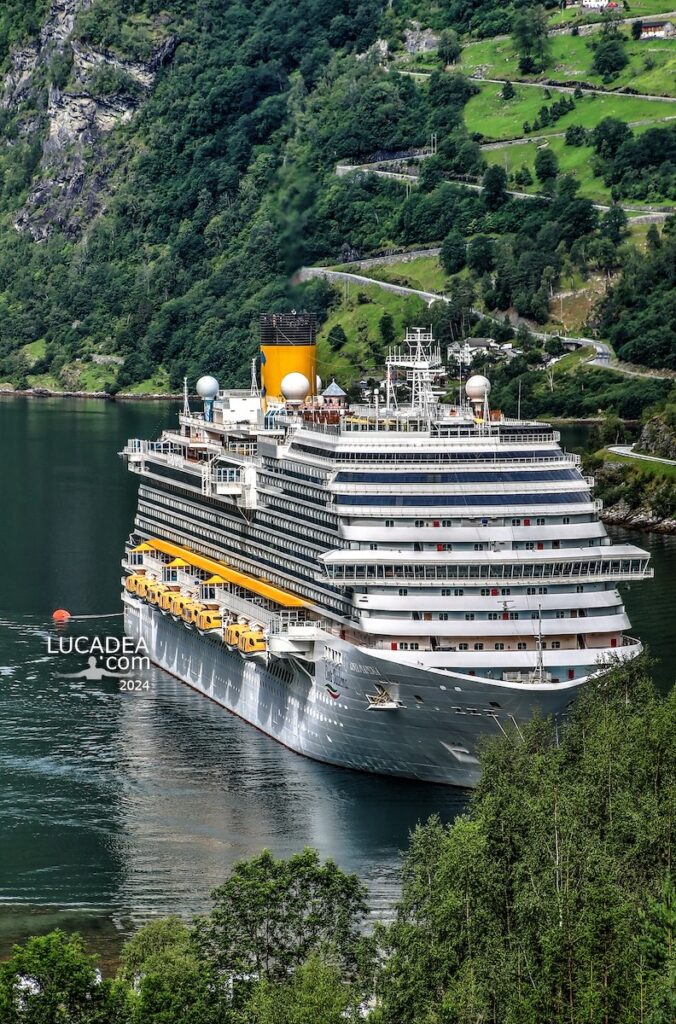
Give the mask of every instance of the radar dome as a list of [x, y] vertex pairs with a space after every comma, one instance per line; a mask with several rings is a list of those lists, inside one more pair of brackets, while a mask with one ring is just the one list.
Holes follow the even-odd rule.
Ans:
[[465, 390], [468, 398], [474, 401], [483, 401], [486, 396], [490, 395], [491, 389], [490, 381], [484, 375], [473, 375], [466, 382]]
[[199, 397], [204, 400], [212, 400], [217, 397], [219, 390], [219, 382], [212, 376], [207, 375], [202, 377], [197, 381], [196, 390]]
[[323, 383], [321, 377], [318, 375], [316, 375], [316, 393], [320, 395], [323, 388]]
[[286, 401], [300, 403], [304, 401], [310, 391], [310, 383], [307, 377], [303, 374], [299, 372], [292, 372], [283, 377], [281, 384], [281, 392]]

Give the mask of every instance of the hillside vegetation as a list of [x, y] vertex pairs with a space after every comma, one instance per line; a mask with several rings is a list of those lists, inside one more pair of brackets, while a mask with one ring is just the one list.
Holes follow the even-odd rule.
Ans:
[[661, 698], [652, 687], [645, 658], [626, 666], [619, 663], [583, 689], [563, 725], [537, 719], [514, 728], [507, 722], [481, 752], [482, 779], [466, 814], [447, 826], [434, 818], [414, 830], [401, 874], [402, 890], [392, 923], [363, 934], [369, 896], [359, 881], [310, 849], [281, 861], [267, 852], [239, 864], [213, 893], [210, 911], [192, 923], [172, 918], [150, 922], [126, 943], [115, 977], [97, 977], [96, 958], [87, 954], [82, 937], [58, 931], [29, 939], [0, 966], [0, 1012], [4, 1024], [39, 1024], [69, 1020], [81, 1024], [327, 1024], [475, 1024], [492, 1021], [519, 1024], [670, 1024], [674, 1016], [674, 957], [673, 810], [675, 693]]
[[[371, 47], [384, 37], [397, 60], [411, 17], [434, 30], [452, 51], [454, 38], [489, 37], [542, 19], [525, 4], [480, 0], [445, 5], [399, 0], [385, 9], [377, 1], [241, 0], [224, 11], [218, 0], [92, 0], [68, 0], [76, 15], [72, 36], [41, 46], [37, 66], [20, 87], [10, 45], [34, 36], [47, 5], [9, 3], [0, 16], [0, 52], [9, 99], [0, 119], [0, 383], [134, 390], [177, 389], [184, 374], [216, 373], [224, 385], [246, 382], [261, 309], [312, 308], [322, 321], [322, 371], [356, 377], [375, 370], [382, 351], [381, 317], [392, 314], [396, 330], [419, 315], [411, 306], [402, 313], [377, 294], [361, 311], [337, 312], [340, 295], [319, 280], [299, 287], [290, 280], [301, 264], [346, 262], [389, 247], [446, 243], [459, 265], [444, 268], [446, 280], [469, 278], [473, 297], [491, 311], [511, 309], [546, 324], [552, 291], [561, 280], [589, 273], [627, 273], [613, 291], [614, 308], [626, 310], [621, 329], [610, 311], [599, 322], [624, 358], [650, 365], [673, 365], [672, 338], [657, 342], [658, 323], [669, 309], [673, 287], [630, 252], [620, 210], [600, 217], [573, 176], [591, 165], [595, 184], [592, 193], [664, 202], [674, 184], [673, 129], [663, 136], [619, 134], [612, 126], [643, 112], [641, 99], [626, 96], [576, 97], [564, 117], [550, 113], [558, 98], [517, 84], [512, 100], [443, 66], [421, 82], [397, 73], [396, 59], [385, 66]], [[548, 120], [544, 130], [577, 127], [584, 136], [566, 148], [578, 161], [555, 160], [567, 140], [556, 139], [548, 156], [522, 146], [530, 184], [521, 165], [507, 168], [519, 188], [540, 190], [541, 199], [525, 202], [507, 196], [508, 176], [472, 135], [523, 130], [521, 103], [528, 101], [530, 122]], [[335, 176], [336, 162], [424, 146], [436, 132], [438, 152], [421, 163], [418, 185], [410, 194], [396, 181], [364, 175]], [[59, 109], [83, 95], [94, 98], [101, 119], [115, 103], [128, 112], [113, 127], [58, 141]], [[84, 74], [78, 60], [82, 46], [106, 57], [102, 72]], [[527, 60], [550, 60], [546, 44], [527, 42]], [[452, 180], [467, 177], [484, 182], [482, 195]], [[335, 332], [330, 346], [327, 337], [342, 316], [347, 346]], [[669, 225], [654, 242], [671, 254]], [[92, 356], [119, 355], [124, 364], [92, 362]], [[487, 98], [498, 103], [493, 114], [480, 106]], [[433, 268], [420, 266], [421, 281]], [[631, 289], [638, 274], [644, 287]]]

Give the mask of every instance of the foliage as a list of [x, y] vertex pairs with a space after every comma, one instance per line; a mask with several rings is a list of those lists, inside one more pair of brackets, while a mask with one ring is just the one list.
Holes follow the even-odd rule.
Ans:
[[331, 861], [321, 864], [316, 851], [308, 849], [286, 860], [276, 860], [267, 850], [250, 861], [236, 864], [229, 878], [212, 895], [214, 906], [210, 913], [197, 924], [196, 939], [201, 955], [217, 970], [280, 982], [312, 955], [330, 949], [344, 974], [353, 976], [368, 966], [369, 943], [360, 935], [360, 925], [367, 910], [365, 889], [354, 875], [345, 875]]
[[5, 1024], [109, 1024], [114, 1019], [116, 999], [108, 982], [104, 982], [96, 966], [97, 958], [86, 954], [83, 939], [77, 934], [67, 935], [57, 929], [45, 936], [31, 938], [24, 946], [15, 946], [9, 959], [0, 966], [0, 1018]]
[[602, 75], [605, 80], [610, 80], [629, 63], [622, 40], [618, 37], [603, 38], [595, 47], [592, 67], [595, 72]]
[[[482, 778], [468, 815], [446, 828], [434, 819], [414, 832], [404, 871], [403, 895], [390, 933], [381, 986], [381, 1024], [499, 1021], [538, 1024], [545, 1020], [584, 1024], [590, 1020], [630, 1024], [639, 1019], [657, 1024], [673, 967], [673, 932], [668, 902], [669, 854], [673, 842], [674, 730], [676, 699], [658, 699], [649, 681], [645, 661], [626, 667], [618, 663], [604, 677], [581, 690], [566, 724], [537, 720], [485, 745], [482, 755]], [[654, 923], [656, 970], [648, 963], [651, 929], [645, 928], [646, 914]]]
[[558, 175], [558, 161], [553, 151], [547, 148], [537, 150], [534, 167], [537, 178], [544, 184], [551, 182]]
[[462, 236], [455, 230], [451, 230], [443, 240], [440, 252], [440, 261], [445, 271], [449, 274], [455, 274], [462, 270], [466, 263], [466, 252], [467, 248], [466, 243]]
[[283, 983], [262, 982], [256, 989], [246, 1011], [247, 1024], [323, 1024], [348, 1024], [359, 1021], [358, 998], [353, 988], [344, 981], [338, 968], [313, 955], [294, 973], [290, 981]]
[[631, 249], [625, 257], [621, 277], [609, 290], [600, 310], [600, 328], [611, 341], [619, 358], [642, 365], [676, 369], [676, 235], [664, 233], [661, 246], [649, 249], [643, 255]]
[[512, 20], [511, 27], [515, 48], [520, 55], [520, 67], [523, 72], [528, 73], [541, 70], [546, 66], [549, 51], [548, 28], [546, 12], [542, 6], [524, 7], [517, 8]]

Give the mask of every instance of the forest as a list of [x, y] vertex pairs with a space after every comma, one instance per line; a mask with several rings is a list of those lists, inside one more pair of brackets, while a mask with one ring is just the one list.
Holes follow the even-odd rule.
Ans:
[[117, 970], [102, 972], [79, 936], [58, 931], [31, 938], [0, 965], [0, 1016], [4, 1024], [326, 1024], [365, 1020], [373, 1024], [459, 1024], [493, 1021], [518, 1024], [670, 1024], [676, 1011], [676, 914], [673, 876], [676, 692], [660, 697], [651, 683], [646, 657], [625, 667], [619, 662], [581, 691], [565, 722], [538, 719], [514, 728], [507, 722], [498, 738], [486, 742], [481, 754], [482, 778], [466, 814], [447, 824], [435, 817], [413, 830], [403, 865], [401, 896], [391, 923], [366, 928], [369, 894], [358, 880], [310, 849], [282, 861], [267, 852], [239, 864], [212, 895], [212, 909], [192, 922], [171, 918], [148, 923], [125, 943]]
[[[57, 195], [58, 172], [41, 155], [46, 128], [45, 83], [56, 83], [66, 94], [77, 87], [67, 53], [56, 50], [19, 105], [0, 111], [5, 144], [0, 146], [0, 379], [25, 388], [29, 377], [73, 385], [72, 366], [89, 367], [93, 355], [124, 357], [112, 390], [126, 390], [164, 372], [165, 386], [177, 390], [183, 377], [214, 371], [224, 386], [246, 382], [260, 309], [309, 308], [324, 319], [337, 296], [321, 282], [293, 285], [292, 273], [303, 264], [351, 259], [390, 247], [443, 243], [488, 311], [512, 308], [540, 324], [547, 319], [549, 295], [563, 273], [598, 271], [619, 276], [600, 321], [622, 358], [654, 366], [672, 366], [675, 341], [667, 325], [674, 286], [653, 268], [674, 254], [665, 228], [660, 255], [641, 256], [628, 242], [621, 209], [601, 216], [547, 153], [536, 167], [542, 198], [525, 202], [509, 197], [503, 168], [486, 167], [478, 144], [463, 122], [463, 109], [478, 87], [460, 73], [435, 72], [424, 82], [388, 71], [369, 50], [380, 34], [400, 48], [403, 28], [414, 15], [435, 28], [487, 36], [528, 18], [529, 4], [500, 5], [494, 0], [443, 6], [399, 0], [385, 11], [377, 1], [241, 0], [228, 6], [227, 19], [218, 0], [96, 0], [76, 17], [73, 39], [127, 61], [146, 60], [170, 34], [178, 41], [173, 56], [132, 118], [84, 150], [84, 176], [99, 192], [100, 214], [65, 231], [55, 227], [39, 242], [14, 227], [37, 181]], [[336, 178], [336, 162], [424, 146], [435, 131], [439, 150], [422, 165], [418, 187], [408, 197], [399, 183], [358, 173]], [[606, 132], [597, 157], [620, 191], [665, 169], [636, 170], [643, 149], [623, 124], [626, 133], [611, 153]], [[34, 34], [46, 4], [13, 2], [0, 13], [0, 62], [8, 67], [8, 47]], [[130, 81], [99, 76], [94, 85], [107, 96]], [[673, 138], [673, 129], [655, 130], [653, 152]], [[484, 184], [481, 196], [453, 180], [468, 177]], [[41, 130], [26, 134], [30, 117]], [[535, 52], [538, 40], [523, 44]]]

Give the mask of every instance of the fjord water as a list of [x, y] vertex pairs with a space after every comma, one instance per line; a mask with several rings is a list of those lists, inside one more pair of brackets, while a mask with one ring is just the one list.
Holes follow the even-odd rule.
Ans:
[[[234, 861], [266, 848], [284, 856], [311, 844], [346, 869], [357, 871], [369, 886], [376, 914], [385, 913], [397, 893], [397, 872], [410, 828], [434, 812], [449, 821], [465, 807], [466, 795], [453, 789], [367, 776], [311, 762], [292, 753], [160, 671], [152, 670], [148, 692], [121, 693], [115, 681], [86, 682], [58, 677], [84, 667], [84, 657], [48, 654], [52, 609], [63, 606], [75, 614], [100, 615], [119, 612], [120, 555], [134, 516], [137, 483], [116, 455], [128, 437], [152, 437], [176, 419], [172, 404], [5, 399], [0, 400], [1, 499], [0, 540], [3, 556], [0, 583], [0, 951], [31, 932], [58, 926], [83, 930], [98, 949], [116, 949], [120, 936], [136, 923], [158, 914], [200, 912]], [[671, 685], [676, 594], [676, 538], [633, 534], [630, 539], [652, 549], [656, 578], [625, 593], [635, 629], [664, 660], [657, 670], [660, 686]], [[119, 616], [73, 621], [63, 636], [120, 635]]]
[[[76, 614], [120, 613], [120, 557], [134, 517], [137, 483], [117, 455], [128, 437], [153, 437], [176, 419], [172, 404], [10, 399], [0, 400], [1, 503], [0, 532], [3, 560], [0, 582], [0, 951], [31, 932], [57, 926], [82, 929], [96, 945], [114, 949], [121, 933], [152, 915], [201, 912], [233, 862], [266, 848], [285, 856], [310, 845], [368, 882], [377, 914], [395, 899], [400, 855], [410, 829], [434, 812], [449, 821], [465, 806], [465, 794], [450, 789], [368, 776], [311, 762], [289, 751], [157, 669], [151, 672], [149, 692], [121, 693], [115, 680], [88, 682], [58, 677], [85, 667], [85, 657], [48, 654], [52, 610], [61, 606]], [[64, 636], [120, 635], [119, 617], [71, 621]]]

